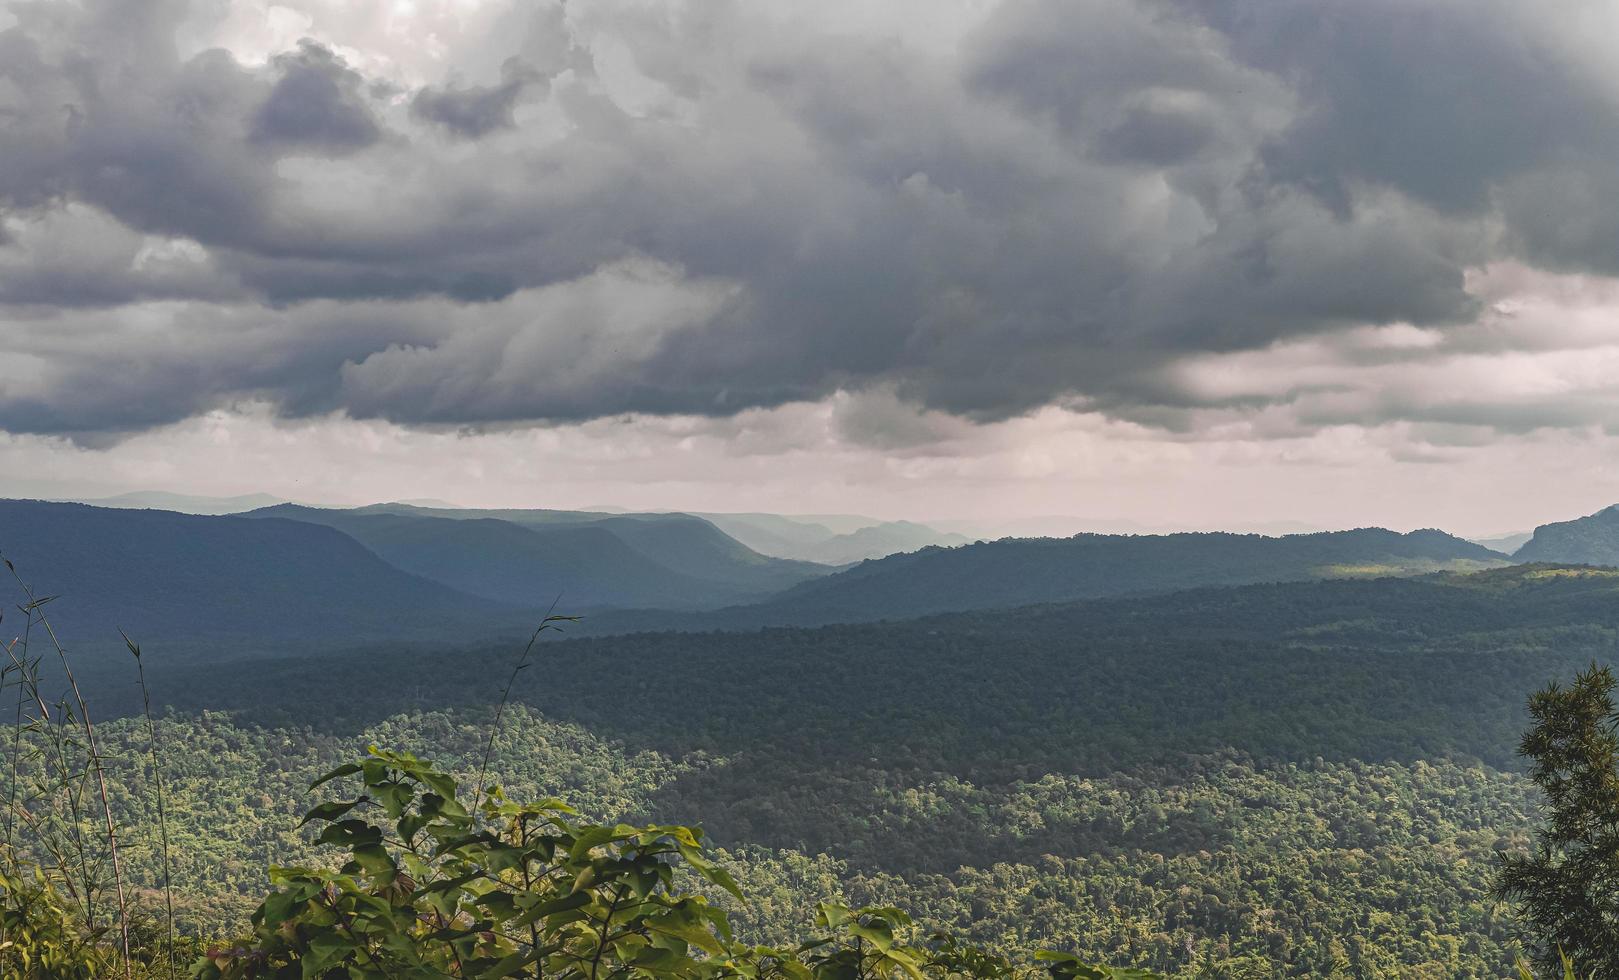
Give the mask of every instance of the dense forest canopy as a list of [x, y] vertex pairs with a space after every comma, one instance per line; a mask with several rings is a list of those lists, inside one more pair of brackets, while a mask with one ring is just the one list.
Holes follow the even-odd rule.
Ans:
[[[1524, 924], [1491, 891], [1499, 856], [1524, 852], [1535, 829], [1536, 794], [1517, 757], [1526, 693], [1612, 655], [1619, 643], [1619, 572], [1601, 568], [1490, 563], [1484, 571], [1386, 577], [1352, 575], [955, 612], [888, 622], [758, 628], [754, 607], [667, 616], [674, 630], [636, 632], [656, 614], [612, 612], [563, 625], [575, 636], [545, 636], [513, 678], [500, 724], [492, 707], [522, 645], [514, 617], [485, 624], [511, 639], [364, 643], [303, 643], [219, 650], [195, 635], [169, 651], [162, 637], [140, 636], [154, 717], [130, 680], [128, 652], [92, 647], [74, 657], [97, 715], [112, 816], [126, 830], [123, 853], [139, 927], [150, 932], [163, 873], [172, 875], [181, 934], [201, 941], [245, 934], [271, 864], [322, 861], [314, 830], [297, 825], [314, 778], [368, 743], [416, 753], [467, 779], [488, 765], [514, 798], [568, 797], [592, 820], [700, 824], [749, 900], [710, 893], [748, 942], [785, 943], [800, 937], [819, 900], [910, 909], [920, 924], [1011, 955], [1053, 947], [1174, 977], [1369, 976], [1499, 977], [1524, 949]], [[1365, 535], [1310, 544], [1303, 561], [1353, 541], [1476, 560], [1451, 538]], [[284, 604], [252, 614], [319, 624], [328, 596], [290, 593]], [[286, 524], [342, 535], [301, 521], [262, 517], [216, 526], [233, 535]], [[150, 515], [151, 536], [124, 539], [130, 562], [155, 547], [169, 517]], [[167, 852], [154, 830], [150, 788], [166, 787]], [[457, 595], [424, 578], [406, 578], [422, 597]], [[42, 691], [66, 694], [61, 675], [42, 669]]]

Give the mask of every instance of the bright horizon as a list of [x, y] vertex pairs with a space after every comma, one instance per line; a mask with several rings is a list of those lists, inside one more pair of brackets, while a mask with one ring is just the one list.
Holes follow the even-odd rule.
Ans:
[[[328, 493], [326, 487], [305, 486], [295, 479], [283, 485], [282, 493], [260, 487], [233, 489], [237, 483], [205, 483], [201, 489], [154, 485], [20, 483], [0, 480], [0, 499], [33, 499], [109, 503], [122, 496], [165, 494], [209, 500], [262, 496], [282, 502], [319, 507], [344, 508], [389, 503], [468, 508], [736, 514], [761, 513], [805, 520], [838, 517], [888, 521], [912, 521], [972, 537], [1020, 537], [1065, 536], [1080, 532], [1138, 534], [1214, 531], [1276, 535], [1382, 527], [1401, 532], [1432, 528], [1470, 539], [1493, 539], [1532, 532], [1539, 525], [1575, 519], [1607, 508], [1611, 503], [1573, 504], [1573, 509], [1545, 514], [1520, 525], [1479, 530], [1438, 520], [1348, 520], [1328, 515], [1319, 521], [1277, 516], [1223, 521], [1121, 516], [1101, 513], [1027, 512], [1008, 515], [994, 511], [930, 512], [926, 514], [872, 507], [802, 509], [762, 506], [725, 506], [701, 490], [681, 498], [679, 487], [666, 499], [645, 491], [615, 499], [602, 498], [529, 496], [511, 490], [482, 497], [460, 496], [457, 485], [447, 484], [444, 494], [379, 493], [375, 495]], [[687, 507], [668, 503], [670, 499], [693, 500]], [[216, 493], [207, 487], [224, 487]]]
[[[778, 469], [779, 454], [735, 455], [719, 436], [683, 437], [677, 450], [637, 432], [632, 453], [588, 427], [522, 429], [487, 435], [415, 431], [383, 423], [342, 420], [290, 423], [255, 416], [211, 415], [100, 448], [0, 435], [0, 498], [92, 499], [142, 491], [224, 498], [259, 493], [311, 505], [340, 507], [432, 497], [462, 507], [778, 513], [785, 515], [845, 514], [929, 523], [965, 522], [984, 529], [1041, 528], [1103, 531], [1256, 530], [1267, 533], [1377, 526], [1405, 531], [1433, 526], [1469, 538], [1496, 537], [1594, 513], [1619, 501], [1611, 466], [1583, 468], [1575, 445], [1519, 442], [1525, 456], [1505, 462], [1481, 453], [1444, 466], [1364, 458], [1359, 464], [1309, 465], [1271, 459], [1131, 458], [1121, 452], [1112, 465], [1089, 478], [1062, 474], [1049, 465], [1044, 476], [986, 476], [972, 472], [1033, 451], [1029, 443], [979, 456], [895, 462], [848, 450], [790, 453], [793, 466]], [[1212, 456], [1252, 447], [1221, 446]]]

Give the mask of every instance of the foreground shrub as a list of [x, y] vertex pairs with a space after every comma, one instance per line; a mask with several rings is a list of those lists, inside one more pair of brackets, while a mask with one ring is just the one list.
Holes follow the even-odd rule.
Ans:
[[[705, 857], [700, 830], [681, 826], [590, 825], [573, 822], [574, 811], [554, 798], [526, 805], [512, 802], [496, 787], [462, 804], [455, 779], [411, 755], [372, 748], [367, 759], [337, 768], [315, 784], [359, 777], [358, 795], [318, 804], [304, 820], [324, 824], [319, 841], [343, 849], [345, 860], [334, 870], [311, 867], [273, 868], [274, 890], [254, 914], [251, 940], [212, 950], [195, 974], [204, 980], [261, 980], [265, 978], [338, 978], [547, 977], [556, 980], [624, 978], [782, 978], [786, 980], [872, 980], [968, 977], [1001, 980], [1028, 968], [941, 935], [918, 941], [912, 921], [898, 909], [820, 905], [813, 937], [789, 949], [751, 946], [735, 941], [725, 914], [695, 889], [716, 887], [741, 898], [729, 873]], [[1036, 954], [1056, 980], [1150, 977], [1142, 972], [1093, 967], [1068, 954]]]
[[44, 875], [15, 860], [7, 862], [17, 869], [9, 873], [0, 872], [0, 977], [49, 978], [56, 980], [86, 980], [107, 975], [115, 960], [110, 949], [102, 943], [104, 930], [86, 930], [81, 924], [77, 911], [61, 900], [60, 895]]

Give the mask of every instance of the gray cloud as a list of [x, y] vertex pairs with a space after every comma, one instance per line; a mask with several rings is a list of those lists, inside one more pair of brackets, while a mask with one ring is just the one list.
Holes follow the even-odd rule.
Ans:
[[1223, 34], [1240, 62], [1286, 80], [1300, 100], [1301, 111], [1282, 133], [1262, 147], [1267, 169], [1275, 179], [1301, 183], [1342, 209], [1351, 206], [1356, 181], [1389, 185], [1446, 212], [1483, 211], [1502, 182], [1558, 159], [1611, 160], [1619, 143], [1614, 117], [1616, 74], [1575, 56], [1584, 17], [1598, 12], [1598, 4], [1567, 0], [1532, 7], [1503, 0], [1424, 0], [1336, 0], [1305, 6], [1278, 7], [1253, 0], [1218, 0], [1184, 5]]
[[[1002, 419], [1054, 402], [1084, 403], [1118, 416], [1176, 427], [1201, 400], [1163, 370], [1183, 358], [1248, 350], [1368, 323], [1408, 322], [1453, 331], [1481, 316], [1467, 271], [1509, 257], [1560, 270], [1619, 273], [1619, 209], [1612, 207], [1616, 80], [1555, 17], [1503, 1], [1331, 2], [1306, 11], [1245, 2], [1005, 0], [946, 56], [855, 33], [809, 35], [750, 5], [703, 5], [669, 17], [605, 8], [587, 21], [541, 5], [501, 51], [498, 83], [484, 64], [450, 64], [446, 81], [405, 85], [335, 51], [363, 50], [366, 38], [305, 42], [254, 67], [217, 48], [184, 57], [173, 44], [186, 4], [94, 0], [21, 7], [0, 53], [0, 353], [27, 360], [30, 378], [0, 376], [0, 430], [79, 434], [142, 428], [242, 398], [265, 399], [290, 416], [338, 411], [426, 426], [576, 420], [634, 412], [718, 415], [865, 388], [976, 421]], [[134, 361], [139, 368], [87, 395], [100, 373]]]
[[499, 129], [509, 129], [515, 126], [514, 109], [527, 88], [545, 83], [545, 77], [513, 56], [502, 63], [500, 84], [492, 86], [461, 86], [425, 87], [416, 94], [411, 103], [412, 114], [417, 118], [438, 124], [455, 135], [467, 139], [476, 139]]
[[249, 133], [250, 141], [260, 144], [283, 145], [336, 155], [365, 148], [381, 138], [381, 130], [365, 101], [362, 77], [324, 46], [305, 38], [296, 52], [280, 55], [274, 60], [279, 76], [265, 101], [253, 113]]
[[217, 300], [244, 299], [245, 291], [210, 260], [200, 247], [188, 242], [153, 241], [98, 212], [78, 205], [37, 213], [0, 225], [0, 305], [52, 308], [78, 308], [116, 306], [146, 300], [205, 298]]

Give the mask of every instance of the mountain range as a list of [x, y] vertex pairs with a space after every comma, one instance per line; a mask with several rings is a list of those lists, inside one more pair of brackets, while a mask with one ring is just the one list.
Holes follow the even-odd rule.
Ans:
[[[661, 628], [712, 629], [900, 619], [937, 613], [1166, 592], [1201, 586], [1475, 570], [1508, 564], [1506, 556], [1436, 530], [1398, 533], [1377, 528], [1275, 537], [1248, 534], [1082, 535], [1060, 539], [1005, 539], [896, 553], [843, 568], [762, 554], [724, 532], [713, 520], [691, 515], [437, 508], [392, 503], [345, 510], [278, 504], [235, 516], [209, 516], [31, 501], [0, 501], [0, 547], [45, 591], [67, 590], [58, 607], [66, 619], [106, 640], [117, 626], [167, 638], [253, 645], [338, 636], [361, 642], [467, 636], [470, 630], [509, 631], [556, 603], [559, 611], [590, 614], [591, 632]], [[844, 534], [880, 533], [883, 525], [869, 525]], [[1543, 528], [1536, 536], [1545, 548], [1552, 535]]]

